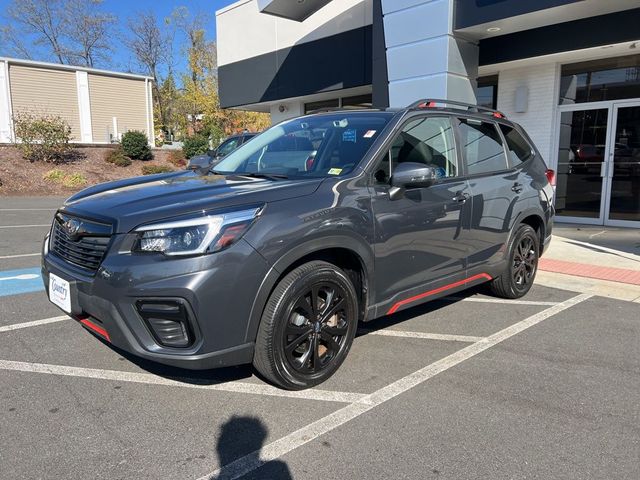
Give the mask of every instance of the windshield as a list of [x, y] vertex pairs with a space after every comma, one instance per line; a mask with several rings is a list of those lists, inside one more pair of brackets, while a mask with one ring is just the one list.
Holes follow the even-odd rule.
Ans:
[[343, 175], [353, 171], [378, 136], [394, 115], [389, 112], [341, 112], [333, 114], [303, 117], [284, 122], [272, 127], [231, 153], [215, 166], [215, 172], [223, 174], [257, 174], [285, 176], [289, 178], [321, 177]]

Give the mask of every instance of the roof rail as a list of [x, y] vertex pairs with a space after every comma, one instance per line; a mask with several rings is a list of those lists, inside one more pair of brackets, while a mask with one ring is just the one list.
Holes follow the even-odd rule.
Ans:
[[504, 114], [497, 110], [473, 104], [462, 102], [443, 99], [421, 99], [411, 104], [406, 108], [410, 109], [414, 109], [437, 108], [438, 104], [443, 104], [445, 109], [447, 104], [459, 107], [466, 107], [466, 110], [475, 113], [488, 113], [497, 118], [506, 118]]

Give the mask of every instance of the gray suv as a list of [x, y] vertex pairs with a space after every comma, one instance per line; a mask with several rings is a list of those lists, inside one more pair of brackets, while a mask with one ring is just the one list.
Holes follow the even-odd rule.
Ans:
[[550, 241], [553, 215], [554, 176], [524, 131], [497, 111], [441, 100], [422, 100], [404, 109], [337, 111], [309, 115], [279, 123], [236, 150], [208, 172], [185, 171], [117, 181], [90, 187], [69, 198], [56, 214], [43, 246], [42, 272], [49, 299], [99, 337], [136, 356], [174, 366], [196, 369], [251, 363], [266, 380], [287, 389], [302, 389], [322, 383], [338, 369], [349, 352], [359, 322], [364, 322], [487, 282], [496, 295], [512, 299], [525, 295], [534, 281], [539, 258]]

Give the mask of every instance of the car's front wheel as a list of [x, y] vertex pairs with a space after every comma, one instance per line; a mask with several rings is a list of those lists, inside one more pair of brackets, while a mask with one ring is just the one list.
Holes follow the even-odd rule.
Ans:
[[509, 245], [506, 269], [502, 275], [491, 282], [490, 287], [494, 294], [503, 298], [514, 299], [524, 296], [530, 289], [534, 282], [538, 266], [539, 253], [540, 251], [539, 244], [540, 240], [536, 232], [530, 225], [524, 224], [520, 224], [517, 228], [512, 237]]
[[352, 283], [343, 271], [333, 264], [322, 261], [313, 261], [294, 269], [280, 281], [270, 296], [264, 311], [257, 336], [253, 363], [258, 372], [269, 381], [283, 388], [297, 390], [311, 387], [328, 379], [339, 367], [347, 356], [357, 329], [358, 317], [358, 306], [357, 295]]

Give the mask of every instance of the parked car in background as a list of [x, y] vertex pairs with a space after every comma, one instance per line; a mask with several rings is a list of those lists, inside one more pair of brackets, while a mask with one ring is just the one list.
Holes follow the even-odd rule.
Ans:
[[338, 111], [309, 115], [282, 122], [247, 143], [204, 172], [185, 171], [124, 180], [90, 187], [69, 198], [56, 214], [43, 246], [42, 275], [50, 300], [92, 332], [120, 349], [155, 362], [195, 369], [252, 363], [264, 378], [285, 389], [300, 389], [317, 385], [331, 376], [345, 360], [360, 323], [486, 282], [496, 296], [519, 299], [532, 288], [540, 257], [551, 240], [555, 176], [522, 128], [494, 110], [442, 100], [422, 100], [404, 109]]
[[258, 132], [243, 132], [243, 133], [227, 137], [217, 148], [210, 150], [205, 154], [192, 157], [188, 162], [187, 169], [195, 170], [200, 169], [205, 169], [214, 166], [222, 160], [222, 159], [260, 133]]

